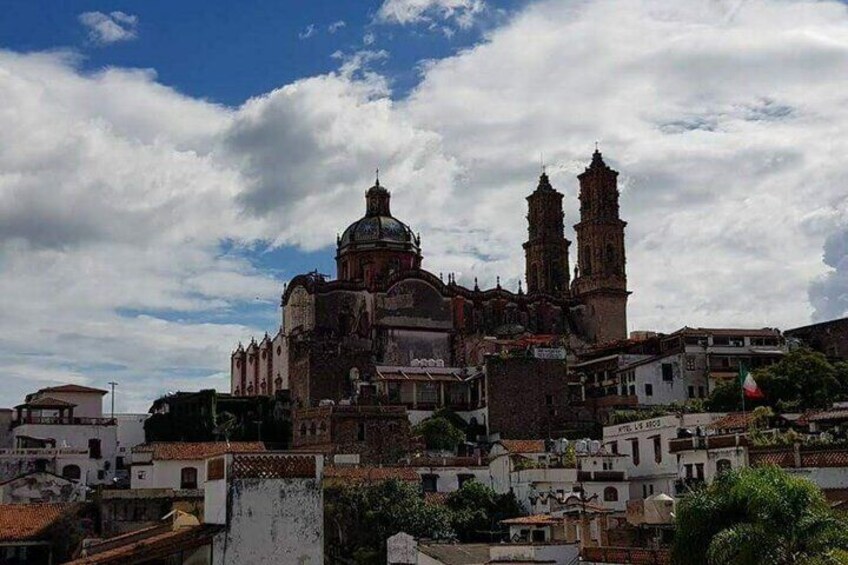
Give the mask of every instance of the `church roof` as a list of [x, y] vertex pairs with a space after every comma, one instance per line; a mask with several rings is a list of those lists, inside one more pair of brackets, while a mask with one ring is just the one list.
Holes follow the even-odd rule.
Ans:
[[378, 180], [366, 193], [366, 211], [365, 215], [348, 226], [338, 240], [338, 254], [351, 250], [366, 248], [392, 248], [420, 252], [420, 241], [407, 224], [393, 217], [390, 210], [390, 193], [385, 187], [381, 186]]

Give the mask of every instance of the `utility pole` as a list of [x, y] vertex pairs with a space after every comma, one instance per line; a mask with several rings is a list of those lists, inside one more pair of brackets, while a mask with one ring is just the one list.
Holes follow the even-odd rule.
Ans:
[[111, 419], [114, 420], [115, 416], [115, 388], [118, 384], [117, 382], [111, 381], [107, 383], [111, 388]]

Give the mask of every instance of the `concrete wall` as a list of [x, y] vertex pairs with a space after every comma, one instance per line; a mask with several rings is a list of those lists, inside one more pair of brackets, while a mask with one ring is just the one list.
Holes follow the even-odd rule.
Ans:
[[[83, 482], [88, 485], [106, 483], [110, 482], [115, 472], [115, 461], [117, 450], [117, 425], [77, 425], [63, 424], [59, 425], [37, 424], [22, 424], [13, 429], [14, 439], [23, 436], [34, 438], [55, 440], [57, 448], [83, 449], [88, 451], [90, 439], [100, 439], [101, 457], [97, 459], [90, 459], [83, 468], [84, 472], [88, 468], [87, 472], [82, 478]], [[98, 478], [98, 471], [103, 471], [103, 478]], [[61, 474], [61, 467], [55, 471]]]
[[74, 417], [98, 418], [103, 417], [103, 400], [106, 396], [99, 393], [61, 392], [56, 392], [52, 391], [43, 393], [44, 396], [72, 403], [76, 405], [74, 408]]
[[247, 479], [231, 480], [228, 489], [228, 529], [215, 538], [213, 564], [224, 565], [240, 563], [255, 565], [323, 565], [323, 493], [320, 479]]
[[152, 465], [139, 465], [133, 467], [131, 475], [131, 489], [172, 489], [177, 490], [181, 489], [181, 473], [183, 468], [190, 467], [195, 468], [197, 472], [197, 488], [202, 489], [206, 480], [206, 468], [204, 460], [154, 460]]

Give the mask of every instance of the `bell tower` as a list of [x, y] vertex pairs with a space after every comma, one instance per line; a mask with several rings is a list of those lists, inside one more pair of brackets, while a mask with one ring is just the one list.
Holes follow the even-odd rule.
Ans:
[[553, 188], [547, 175], [544, 171], [540, 177], [537, 189], [527, 197], [528, 205], [528, 241], [523, 244], [526, 262], [525, 271], [528, 294], [543, 293], [554, 295], [567, 295], [569, 291], [569, 273], [568, 250], [570, 243], [564, 236], [563, 194]]
[[590, 307], [591, 314], [588, 332], [591, 338], [600, 343], [627, 338], [627, 301], [630, 293], [627, 289], [624, 232], [626, 223], [619, 218], [619, 192], [617, 186], [617, 172], [606, 165], [601, 154], [596, 148], [590, 165], [578, 177], [580, 185], [580, 222], [574, 226], [577, 238], [579, 268], [576, 272], [571, 292]]

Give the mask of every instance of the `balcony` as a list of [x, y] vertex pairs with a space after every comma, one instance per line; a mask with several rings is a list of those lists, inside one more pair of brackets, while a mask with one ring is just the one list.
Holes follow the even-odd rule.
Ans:
[[735, 447], [744, 447], [748, 446], [748, 441], [747, 436], [738, 434], [733, 434], [729, 435], [701, 436], [686, 438], [671, 439], [669, 442], [669, 452], [676, 453], [684, 451], [717, 449]]
[[581, 482], [618, 482], [626, 480], [624, 471], [602, 470], [600, 471], [578, 471], [577, 480]]
[[23, 425], [76, 425], [101, 426], [116, 425], [116, 420], [111, 418], [95, 417], [53, 417], [31, 416], [23, 416], [22, 418], [12, 422], [12, 428]]
[[89, 453], [87, 449], [70, 448], [18, 448], [14, 449], [0, 449], [0, 458], [24, 459], [29, 458], [38, 458], [87, 457]]
[[658, 550], [642, 548], [595, 547], [588, 547], [581, 550], [581, 561], [587, 562], [644, 565], [667, 565], [671, 563], [671, 556], [668, 550]]

